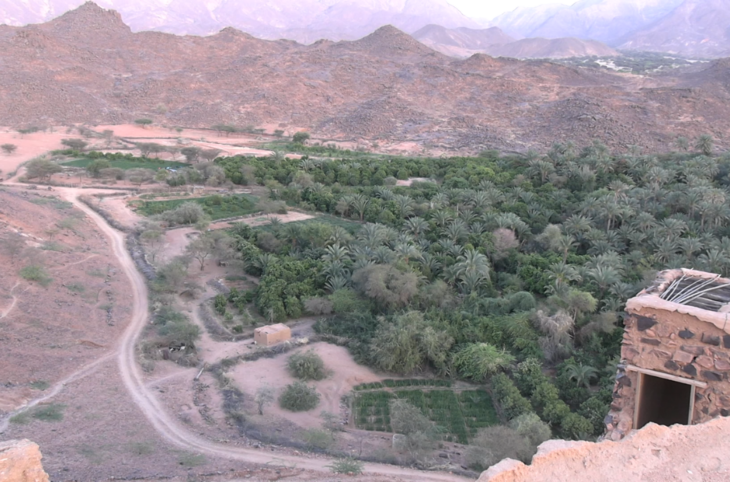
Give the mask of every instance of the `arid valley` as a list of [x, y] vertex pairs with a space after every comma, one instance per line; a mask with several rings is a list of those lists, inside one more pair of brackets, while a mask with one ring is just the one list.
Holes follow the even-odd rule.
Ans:
[[[156, 25], [146, 24], [160, 2], [119, 4], [121, 13], [88, 2], [73, 8], [42, 0], [25, 9], [0, 6], [0, 96], [0, 481], [105, 481], [361, 480], [365, 481], [726, 480], [730, 397], [730, 330], [719, 319], [730, 310], [730, 68], [714, 23], [702, 43], [690, 35], [710, 3], [650, 0], [638, 12], [653, 23], [626, 17], [635, 0], [578, 1], [562, 9], [518, 9], [488, 25], [462, 15], [451, 3], [433, 0], [432, 13], [413, 5], [381, 7], [362, 2], [351, 12], [338, 1], [316, 14], [314, 2], [305, 28], [259, 7], [257, 24], [242, 14], [216, 33], [223, 5], [201, 13], [172, 3]], [[581, 38], [547, 34], [577, 14], [625, 32], [612, 37], [597, 27]], [[682, 50], [658, 32], [658, 25], [676, 25], [684, 17]], [[346, 21], [368, 33], [352, 38], [339, 25]], [[247, 25], [256, 37], [229, 25]]]

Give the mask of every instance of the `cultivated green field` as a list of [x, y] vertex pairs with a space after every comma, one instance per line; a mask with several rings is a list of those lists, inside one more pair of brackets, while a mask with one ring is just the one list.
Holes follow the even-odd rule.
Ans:
[[258, 199], [254, 196], [243, 195], [229, 196], [214, 195], [209, 197], [167, 200], [161, 201], [145, 201], [139, 205], [137, 212], [142, 215], [149, 216], [162, 213], [176, 208], [180, 205], [186, 202], [194, 202], [200, 204], [213, 221], [215, 220], [238, 216], [242, 216], [256, 212], [255, 206]]
[[[360, 229], [362, 225], [356, 222], [338, 217], [324, 214], [325, 215], [319, 215], [311, 219], [287, 223], [287, 225], [299, 225], [303, 226], [314, 223], [326, 224], [328, 225], [341, 227], [353, 235], [355, 233]], [[259, 226], [254, 229], [270, 232], [272, 232], [272, 227], [269, 223]]]
[[431, 420], [444, 429], [444, 440], [467, 444], [471, 438], [476, 435], [478, 429], [498, 424], [496, 412], [489, 394], [484, 390], [469, 390], [458, 392], [452, 390], [439, 388], [406, 389], [363, 391], [355, 387], [357, 394], [353, 404], [353, 411], [356, 427], [367, 430], [391, 432], [389, 401], [396, 398], [404, 399], [420, 409]]
[[[189, 165], [178, 162], [165, 161], [139, 158], [131, 158], [133, 159], [111, 160], [107, 159], [113, 168], [119, 168], [125, 170], [136, 168], [143, 168], [155, 170], [168, 167], [174, 169], [186, 167]], [[81, 158], [72, 161], [63, 163], [66, 166], [85, 168], [96, 159], [85, 158]]]

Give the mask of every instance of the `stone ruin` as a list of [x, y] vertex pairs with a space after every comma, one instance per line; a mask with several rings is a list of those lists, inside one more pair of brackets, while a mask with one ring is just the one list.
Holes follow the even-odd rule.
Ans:
[[685, 269], [662, 271], [654, 284], [627, 302], [624, 338], [611, 409], [605, 421], [607, 430], [605, 438], [616, 441], [651, 422], [667, 426], [676, 424], [691, 425], [730, 415], [730, 281], [715, 274]]

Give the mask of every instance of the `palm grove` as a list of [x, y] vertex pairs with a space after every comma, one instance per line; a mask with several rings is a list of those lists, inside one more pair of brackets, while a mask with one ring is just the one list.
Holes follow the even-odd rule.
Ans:
[[[598, 141], [579, 151], [571, 144], [555, 144], [546, 155], [502, 156], [490, 150], [475, 158], [413, 159], [354, 155], [341, 159], [228, 157], [215, 160], [232, 183], [266, 185], [273, 200], [347, 219], [350, 223], [323, 221], [281, 225], [275, 222], [261, 230], [238, 224], [228, 233], [247, 273], [260, 277], [260, 285], [249, 293], [232, 292], [228, 301], [239, 307], [252, 300], [261, 314], [275, 322], [309, 313], [322, 316], [316, 327], [319, 333], [345, 343], [358, 361], [401, 376], [420, 372], [468, 380], [488, 387], [504, 423], [537, 415], [556, 436], [587, 439], [601, 434], [611, 395], [622, 334], [622, 311], [625, 301], [644, 287], [659, 269], [687, 267], [728, 274], [730, 255], [728, 186], [730, 156], [713, 156], [712, 138], [703, 135], [691, 153], [685, 140], [678, 142], [680, 153], [645, 155], [636, 149], [614, 154]], [[395, 180], [417, 176], [435, 180], [398, 187]]]

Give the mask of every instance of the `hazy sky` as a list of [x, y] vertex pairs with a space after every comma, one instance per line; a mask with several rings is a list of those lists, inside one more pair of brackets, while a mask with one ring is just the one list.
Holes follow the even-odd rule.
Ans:
[[520, 6], [532, 6], [553, 3], [560, 3], [568, 5], [575, 3], [578, 0], [482, 0], [447, 0], [453, 5], [462, 11], [466, 15], [473, 18], [479, 18], [490, 19], [504, 12], [512, 10]]

